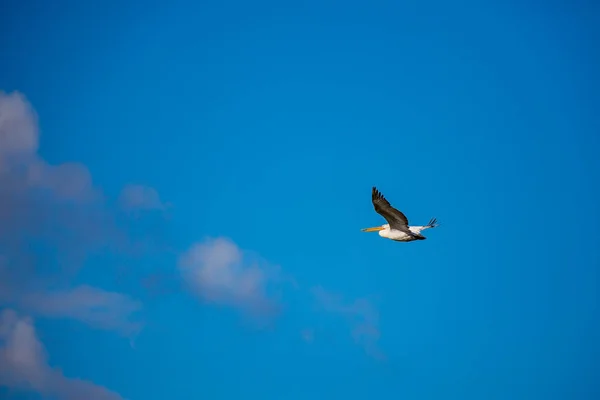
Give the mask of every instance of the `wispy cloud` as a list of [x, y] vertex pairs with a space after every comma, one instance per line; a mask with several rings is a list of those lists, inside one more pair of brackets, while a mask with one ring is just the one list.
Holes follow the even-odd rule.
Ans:
[[1, 165], [5, 166], [8, 161], [14, 161], [19, 158], [28, 158], [37, 151], [39, 144], [39, 135], [37, 121], [37, 115], [25, 99], [20, 93], [5, 94], [7, 93], [0, 91], [0, 155]]
[[268, 288], [270, 284], [282, 281], [279, 270], [258, 259], [254, 259], [248, 254], [244, 252], [232, 241], [226, 238], [211, 238], [195, 244], [180, 258], [179, 267], [185, 280], [196, 294], [207, 302], [219, 303], [237, 307], [251, 312], [266, 313], [274, 312], [277, 307], [273, 299], [268, 296]]
[[60, 370], [49, 366], [46, 352], [43, 345], [38, 339], [33, 322], [30, 318], [18, 316], [13, 310], [4, 310], [0, 316], [0, 385], [24, 391], [34, 391], [43, 395], [68, 400], [78, 400], [82, 399], [97, 400], [118, 400], [122, 398], [119, 394], [88, 381], [66, 377]]
[[[79, 271], [85, 266], [88, 259], [99, 252], [112, 254], [119, 258], [148, 252], [154, 242], [143, 232], [106, 197], [100, 187], [94, 184], [90, 171], [81, 163], [71, 162], [54, 165], [43, 159], [38, 152], [40, 136], [37, 116], [33, 108], [22, 94], [0, 92], [0, 307], [10, 307], [23, 314], [39, 317], [75, 319], [95, 328], [113, 331], [129, 337], [138, 332], [142, 326], [135, 318], [143, 304], [126, 295], [76, 283]], [[30, 319], [4, 313], [0, 379], [9, 385], [19, 387], [27, 386], [43, 393], [61, 398], [115, 399], [119, 396], [91, 383], [67, 378], [47, 365], [42, 345], [38, 342]], [[137, 185], [125, 188], [119, 200], [127, 210], [162, 207], [162, 202], [154, 189]], [[112, 271], [109, 264], [104, 273]]]
[[132, 299], [128, 296], [120, 293], [110, 292], [86, 285], [82, 285], [72, 289], [61, 291], [35, 292], [23, 295], [20, 300], [19, 306], [31, 314], [47, 317], [62, 318], [69, 318], [81, 321], [93, 327], [107, 330], [116, 331], [126, 336], [137, 333], [141, 329], [141, 324], [133, 319], [136, 313], [142, 309], [142, 303]]
[[127, 210], [163, 210], [166, 206], [161, 199], [158, 192], [154, 188], [138, 184], [129, 184], [122, 189], [119, 199], [120, 205]]
[[[89, 252], [118, 242], [122, 239], [111, 215], [104, 206], [102, 192], [93, 186], [89, 171], [84, 165], [77, 163], [50, 165], [37, 154], [39, 135], [36, 114], [31, 106], [20, 93], [5, 94], [0, 91], [0, 253], [6, 257], [7, 262], [0, 280], [14, 284], [26, 281], [33, 275], [50, 279], [49, 269], [66, 271], [77, 264], [81, 265]], [[42, 268], [38, 260], [43, 252], [46, 265]], [[56, 262], [51, 266], [47, 259], [52, 255]], [[46, 268], [44, 275], [39, 273]]]
[[312, 293], [320, 307], [325, 311], [338, 314], [345, 318], [351, 329], [351, 334], [356, 343], [360, 344], [370, 356], [380, 359], [385, 359], [384, 355], [378, 346], [378, 341], [380, 336], [379, 325], [379, 313], [373, 304], [367, 299], [361, 298], [350, 301], [345, 301], [341, 295], [328, 291], [318, 285], [312, 289]]
[[[211, 238], [195, 244], [180, 258], [179, 267], [186, 283], [198, 297], [207, 302], [227, 305], [255, 313], [271, 312], [278, 309], [278, 304], [269, 294], [268, 288], [281, 288], [283, 283], [290, 283], [293, 288], [298, 288], [295, 280], [285, 277], [279, 269], [271, 267], [266, 263], [253, 259], [229, 239], [221, 237]], [[344, 319], [350, 328], [350, 334], [355, 342], [364, 348], [367, 354], [378, 359], [385, 359], [384, 355], [377, 345], [380, 336], [379, 325], [379, 315], [375, 306], [367, 299], [361, 298], [348, 301], [338, 294], [329, 291], [319, 286], [311, 289], [310, 294], [321, 310]], [[307, 328], [300, 331], [301, 338], [308, 343], [315, 341], [316, 333], [315, 328]]]
[[50, 165], [37, 155], [39, 143], [39, 130], [37, 122], [37, 114], [22, 94], [16, 92], [9, 94], [0, 91], [0, 171], [4, 185], [10, 184], [3, 192], [22, 192], [28, 189], [38, 189], [38, 195], [51, 196], [55, 199], [68, 200], [89, 200], [95, 196], [89, 171], [84, 165], [77, 163], [66, 163], [58, 165]]
[[[77, 283], [78, 272], [95, 253], [111, 251], [121, 257], [132, 254], [156, 254], [162, 241], [163, 225], [155, 220], [145, 225], [137, 219], [134, 225], [130, 216], [158, 217], [162, 221], [165, 213], [146, 213], [150, 210], [164, 211], [169, 207], [154, 188], [133, 183], [124, 187], [115, 202], [111, 202], [94, 182], [86, 165], [75, 162], [52, 165], [38, 154], [40, 134], [35, 111], [21, 93], [0, 93], [0, 307], [8, 306], [18, 311], [3, 312], [0, 327], [0, 384], [16, 388], [31, 389], [48, 396], [70, 399], [120, 399], [119, 395], [92, 383], [64, 377], [60, 371], [49, 366], [43, 346], [38, 339], [31, 318], [24, 316], [76, 319], [94, 328], [113, 331], [125, 336], [135, 335], [143, 326], [136, 318], [143, 304], [127, 295]], [[297, 285], [279, 269], [252, 253], [241, 249], [230, 239], [218, 237], [195, 243], [184, 253], [179, 255], [178, 268], [164, 273], [168, 279], [158, 274], [137, 279], [140, 285], [155, 290], [177, 290], [180, 282], [168, 277], [179, 274], [192, 292], [205, 302], [230, 306], [260, 317], [270, 317], [281, 309], [279, 297], [283, 284]], [[312, 293], [325, 311], [344, 316], [351, 327], [352, 336], [373, 356], [382, 357], [377, 345], [379, 336], [377, 311], [369, 301], [361, 299], [350, 302], [317, 287]], [[311, 329], [300, 333], [307, 342], [315, 341], [315, 331]]]
[[[38, 153], [40, 135], [36, 113], [24, 96], [18, 92], [0, 94], [0, 304], [13, 304], [44, 315], [77, 318], [94, 326], [106, 328], [120, 325], [119, 330], [132, 330], [133, 326], [125, 317], [141, 306], [126, 296], [86, 286], [73, 287], [72, 282], [77, 272], [96, 251], [132, 254], [151, 247], [132, 237], [127, 227], [128, 221], [114, 209], [99, 187], [94, 185], [91, 174], [85, 165], [73, 162], [53, 165], [45, 161]], [[133, 184], [125, 188], [121, 196], [128, 208], [145, 208], [163, 206], [155, 189]]]

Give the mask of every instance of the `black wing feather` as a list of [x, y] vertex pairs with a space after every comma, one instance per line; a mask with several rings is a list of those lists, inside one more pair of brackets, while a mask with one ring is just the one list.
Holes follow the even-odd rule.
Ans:
[[402, 212], [391, 206], [388, 200], [384, 197], [382, 193], [377, 190], [375, 186], [372, 189], [372, 200], [375, 211], [383, 217], [387, 221], [391, 228], [406, 232], [411, 233], [408, 227], [409, 223], [407, 217]]

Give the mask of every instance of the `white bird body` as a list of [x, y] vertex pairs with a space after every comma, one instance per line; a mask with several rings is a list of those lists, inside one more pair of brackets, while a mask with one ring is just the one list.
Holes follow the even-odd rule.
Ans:
[[388, 223], [377, 227], [362, 229], [365, 232], [372, 232], [377, 231], [380, 237], [389, 239], [394, 241], [405, 242], [409, 242], [417, 240], [425, 240], [426, 238], [420, 233], [424, 230], [438, 226], [436, 219], [432, 218], [427, 226], [409, 226], [406, 216], [400, 211], [394, 208], [374, 186], [372, 189], [372, 201], [376, 212], [383, 216]]
[[[415, 237], [415, 236], [419, 236], [421, 231], [431, 228], [431, 226], [409, 226], [408, 228], [412, 234], [409, 234], [403, 231], [395, 229], [390, 229], [389, 224], [385, 224], [380, 227], [372, 228], [366, 228], [368, 229], [377, 230], [380, 237], [386, 238], [391, 240], [403, 242], [408, 242], [416, 240], [422, 240]], [[372, 231], [370, 230], [363, 230], [366, 231]]]

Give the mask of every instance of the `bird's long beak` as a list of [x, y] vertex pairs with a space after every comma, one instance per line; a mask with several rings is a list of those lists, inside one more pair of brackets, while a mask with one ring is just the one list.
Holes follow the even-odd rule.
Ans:
[[383, 227], [379, 226], [378, 227], [374, 227], [361, 229], [361, 231], [366, 232], [371, 232], [380, 231], [384, 229]]

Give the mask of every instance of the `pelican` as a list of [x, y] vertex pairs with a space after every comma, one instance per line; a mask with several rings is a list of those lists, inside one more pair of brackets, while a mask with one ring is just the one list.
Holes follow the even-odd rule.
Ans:
[[420, 233], [425, 229], [434, 228], [438, 226], [436, 218], [432, 218], [426, 226], [410, 226], [407, 217], [400, 211], [394, 208], [374, 186], [372, 189], [372, 201], [375, 211], [382, 216], [389, 223], [380, 226], [362, 229], [363, 232], [373, 232], [377, 231], [381, 237], [400, 242], [409, 242], [417, 240], [424, 240], [427, 238]]

